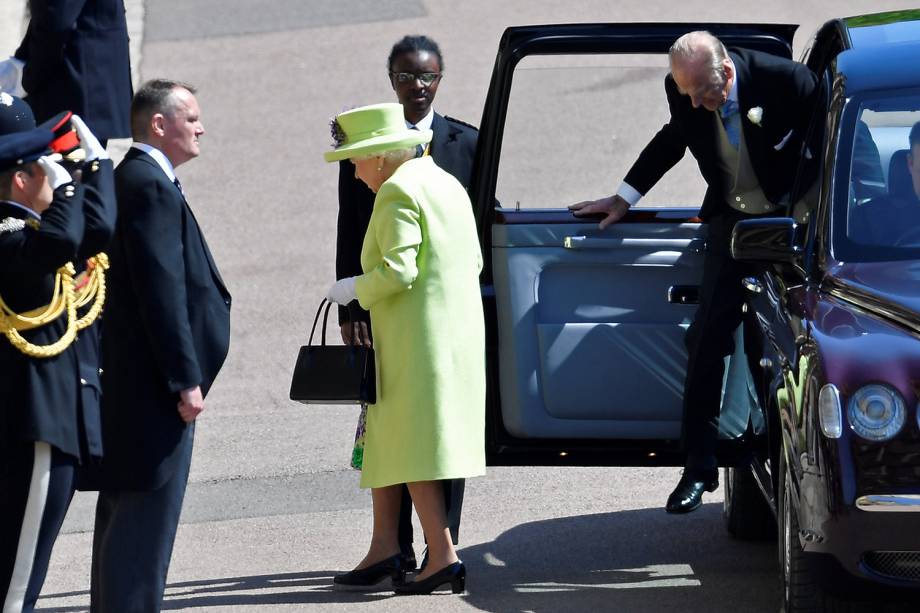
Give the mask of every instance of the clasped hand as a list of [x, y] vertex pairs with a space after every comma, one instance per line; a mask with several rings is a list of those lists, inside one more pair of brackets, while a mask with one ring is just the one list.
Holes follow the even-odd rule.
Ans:
[[568, 206], [569, 210], [577, 217], [582, 217], [597, 214], [604, 214], [605, 218], [599, 223], [599, 229], [602, 230], [624, 217], [630, 205], [619, 195], [615, 195], [595, 200], [584, 201]]

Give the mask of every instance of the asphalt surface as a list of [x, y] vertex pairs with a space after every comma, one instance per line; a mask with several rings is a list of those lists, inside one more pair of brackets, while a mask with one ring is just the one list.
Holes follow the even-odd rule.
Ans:
[[[386, 595], [350, 595], [330, 592], [331, 575], [350, 568], [364, 555], [370, 534], [370, 499], [348, 466], [357, 408], [299, 406], [287, 400], [290, 370], [318, 300], [333, 280], [337, 169], [320, 157], [329, 146], [328, 119], [342, 108], [394, 99], [385, 74], [385, 59], [393, 42], [406, 33], [427, 33], [442, 44], [446, 69], [435, 107], [440, 111], [478, 124], [500, 35], [508, 25], [573, 22], [680, 21], [790, 22], [803, 24], [795, 43], [799, 53], [816, 27], [831, 17], [895, 8], [902, 4], [877, 0], [854, 2], [736, 2], [729, 4], [651, 0], [611, 2], [392, 0], [349, 0], [302, 2], [294, 0], [128, 0], [136, 78], [169, 77], [197, 84], [205, 129], [201, 157], [177, 171], [234, 298], [232, 351], [200, 418], [187, 500], [173, 558], [164, 609], [223, 611], [488, 611], [775, 612], [781, 607], [775, 544], [733, 542], [721, 526], [721, 490], [706, 497], [706, 506], [688, 517], [669, 517], [660, 509], [680, 471], [670, 468], [492, 468], [486, 477], [468, 481], [460, 550], [470, 574], [466, 595], [407, 599]], [[55, 550], [40, 606], [43, 611], [87, 611], [93, 494], [77, 494]], [[632, 120], [631, 84], [609, 84], [614, 96], [628, 103], [597, 110], [618, 127], [617, 141], [638, 148], [650, 137], [647, 125]], [[583, 161], [608, 168], [609, 180], [586, 183], [580, 197], [596, 197], [613, 189], [625, 171], [616, 152], [584, 151]], [[0, 52], [12, 51], [22, 29], [18, 2], [7, 0], [0, 6]]]

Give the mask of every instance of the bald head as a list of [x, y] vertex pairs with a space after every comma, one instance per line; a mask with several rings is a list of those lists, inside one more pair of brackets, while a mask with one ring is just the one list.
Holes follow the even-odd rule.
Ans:
[[715, 110], [726, 100], [735, 76], [734, 66], [722, 42], [710, 33], [705, 31], [694, 31], [686, 34], [677, 39], [669, 50], [671, 72], [680, 93], [689, 96], [694, 107], [702, 106], [711, 111]]

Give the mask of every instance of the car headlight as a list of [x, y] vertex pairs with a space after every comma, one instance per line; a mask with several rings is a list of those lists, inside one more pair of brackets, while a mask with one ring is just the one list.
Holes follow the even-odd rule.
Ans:
[[861, 388], [854, 393], [849, 402], [847, 415], [851, 429], [862, 438], [873, 441], [885, 441], [890, 439], [898, 433], [904, 425], [906, 416], [905, 404], [900, 394], [894, 389], [886, 385], [878, 384], [871, 384]]

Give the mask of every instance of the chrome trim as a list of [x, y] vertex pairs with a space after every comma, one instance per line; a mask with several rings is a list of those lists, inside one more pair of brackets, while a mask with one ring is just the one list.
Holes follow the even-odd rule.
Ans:
[[830, 278], [827, 284], [826, 291], [832, 296], [850, 304], [870, 314], [885, 319], [902, 326], [916, 334], [920, 334], [920, 324], [916, 313], [902, 306], [880, 298], [868, 292], [862, 291], [836, 279]]
[[863, 511], [876, 512], [920, 512], [920, 495], [867, 495], [859, 497], [856, 501], [857, 508]]

